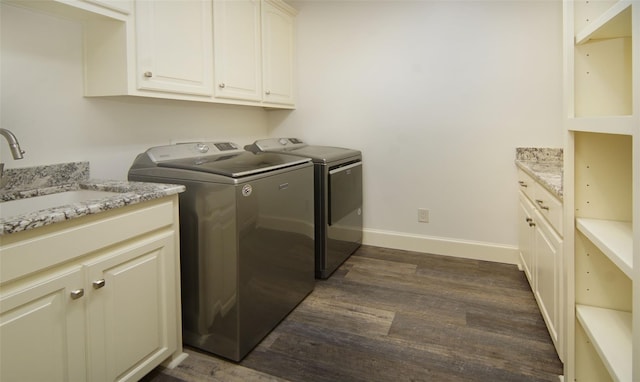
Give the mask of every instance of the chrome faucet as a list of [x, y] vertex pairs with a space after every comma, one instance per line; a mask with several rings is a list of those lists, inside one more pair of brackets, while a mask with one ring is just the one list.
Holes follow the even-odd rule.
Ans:
[[5, 137], [10, 147], [13, 158], [16, 160], [22, 159], [25, 152], [21, 149], [18, 141], [14, 134], [8, 129], [0, 128], [0, 135]]
[[[17, 139], [13, 133], [9, 129], [0, 128], [0, 135], [4, 136], [7, 141], [11, 151], [13, 159], [18, 160], [23, 158], [24, 150], [22, 150]], [[2, 188], [6, 185], [7, 179], [4, 178], [4, 163], [0, 163], [0, 188]]]

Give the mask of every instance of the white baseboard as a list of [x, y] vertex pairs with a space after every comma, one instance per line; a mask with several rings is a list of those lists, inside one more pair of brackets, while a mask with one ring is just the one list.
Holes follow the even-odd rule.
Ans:
[[433, 254], [512, 264], [520, 266], [518, 251], [517, 246], [512, 246], [500, 244], [428, 236], [402, 233], [398, 232], [369, 229], [363, 229], [363, 244], [368, 245]]

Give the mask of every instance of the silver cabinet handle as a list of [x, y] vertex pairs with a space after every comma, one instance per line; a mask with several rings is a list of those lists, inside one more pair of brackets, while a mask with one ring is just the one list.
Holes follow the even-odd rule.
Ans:
[[151, 78], [153, 76], [152, 72], [148, 71], [144, 72], [144, 77], [149, 78]]
[[81, 298], [84, 294], [84, 289], [78, 289], [71, 291], [70, 294], [71, 299], [75, 300]]
[[267, 95], [270, 95], [271, 94], [270, 90], [269, 90], [265, 91], [266, 96]]
[[222, 89], [225, 88], [226, 84], [225, 86], [225, 83], [221, 83], [217, 86], [220, 86], [218, 87]]
[[524, 188], [528, 187], [526, 183], [527, 182], [522, 181], [518, 181], [518, 182], [521, 187], [526, 187]]
[[548, 206], [544, 206], [543, 203], [544, 203], [543, 200], [537, 199], [536, 198], [536, 203], [538, 204], [541, 209], [549, 211], [549, 207]]
[[94, 289], [99, 289], [105, 286], [106, 282], [104, 279], [101, 279], [93, 281], [92, 285]]

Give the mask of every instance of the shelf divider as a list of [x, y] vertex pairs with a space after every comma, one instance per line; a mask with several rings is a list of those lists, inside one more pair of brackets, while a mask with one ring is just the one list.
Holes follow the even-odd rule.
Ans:
[[576, 218], [576, 227], [581, 232], [594, 244], [619, 268], [624, 272], [626, 276], [633, 280], [633, 239], [632, 226], [631, 222], [598, 219]]
[[636, 128], [636, 119], [630, 115], [624, 115], [620, 116], [614, 116], [582, 117], [573, 117], [568, 120], [568, 130], [573, 131], [599, 133], [625, 135], [633, 135], [633, 132]]
[[631, 36], [631, 1], [625, 0], [621, 0], [616, 3], [598, 18], [589, 24], [575, 35], [575, 43], [578, 45], [586, 43], [592, 39], [616, 38], [623, 37], [627, 37]]
[[600, 356], [613, 379], [616, 381], [632, 381], [632, 313], [583, 305], [576, 305], [576, 316], [592, 343], [596, 351]]

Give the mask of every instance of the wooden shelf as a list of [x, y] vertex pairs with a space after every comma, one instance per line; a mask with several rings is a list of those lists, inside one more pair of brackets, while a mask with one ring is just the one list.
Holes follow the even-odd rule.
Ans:
[[619, 268], [624, 272], [626, 276], [633, 280], [633, 239], [632, 226], [630, 222], [596, 219], [576, 218], [576, 227], [581, 232], [594, 244]]
[[632, 313], [583, 305], [576, 305], [576, 316], [613, 379], [617, 381], [632, 381]]
[[628, 115], [630, 116], [618, 116], [596, 117], [576, 117], [569, 119], [569, 130], [574, 131], [611, 134], [626, 135], [633, 135], [633, 131], [637, 128], [636, 125], [637, 123], [635, 117]]
[[621, 0], [615, 4], [605, 12], [598, 18], [589, 24], [582, 30], [577, 33], [575, 37], [575, 43], [578, 45], [586, 43], [590, 40], [612, 38], [627, 37], [631, 37], [631, 1]]

